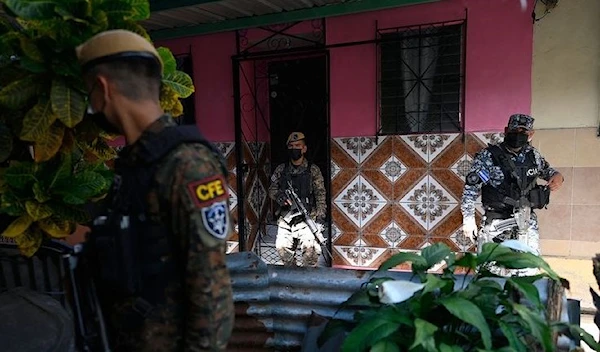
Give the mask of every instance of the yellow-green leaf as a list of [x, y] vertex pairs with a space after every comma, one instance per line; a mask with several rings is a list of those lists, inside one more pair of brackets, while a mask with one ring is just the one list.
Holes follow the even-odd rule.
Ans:
[[37, 46], [34, 41], [27, 37], [23, 35], [24, 36], [20, 36], [20, 45], [21, 49], [26, 56], [34, 61], [39, 62], [44, 62], [44, 57], [42, 53]]
[[47, 191], [45, 190], [41, 184], [36, 182], [33, 186], [32, 189], [36, 200], [41, 203], [48, 201], [51, 198]]
[[58, 151], [61, 147], [64, 135], [64, 127], [56, 124], [51, 126], [47, 133], [39, 140], [35, 143], [34, 148], [34, 157], [36, 162], [46, 161], [53, 157]]
[[33, 221], [33, 220], [28, 214], [24, 214], [16, 219], [2, 232], [2, 236], [9, 238], [13, 238], [22, 234], [29, 228]]
[[3, 87], [0, 91], [0, 106], [10, 109], [20, 109], [32, 99], [38, 92], [39, 88], [39, 84], [35, 82], [33, 76], [29, 76], [13, 82]]
[[187, 98], [195, 91], [194, 87], [193, 82], [190, 76], [185, 73], [181, 71], [175, 71], [175, 72], [163, 74], [162, 82], [168, 86], [172, 89], [182, 98]]
[[176, 71], [176, 61], [171, 51], [167, 48], [163, 47], [158, 47], [157, 50], [162, 61], [163, 65], [163, 72], [166, 73], [171, 73]]
[[43, 20], [53, 16], [55, 7], [56, 5], [56, 1], [46, 0], [3, 0], [4, 4], [13, 12], [19, 17], [26, 19], [39, 19]]
[[34, 221], [38, 221], [50, 217], [53, 213], [52, 208], [46, 204], [42, 203], [38, 203], [37, 201], [26, 201], [25, 205], [27, 212]]
[[42, 233], [39, 229], [31, 229], [25, 232], [19, 236], [15, 238], [15, 240], [22, 255], [29, 257], [33, 256], [39, 248], [43, 240]]
[[19, 189], [23, 189], [27, 187], [27, 185], [35, 179], [35, 173], [37, 169], [36, 165], [32, 162], [19, 162], [12, 164], [6, 169], [4, 173], [4, 179], [7, 184], [11, 186]]
[[137, 21], [141, 21], [149, 18], [150, 14], [150, 8], [149, 1], [147, 0], [129, 0], [127, 1], [131, 4], [133, 15], [129, 18], [132, 20]]
[[83, 95], [67, 86], [63, 80], [54, 80], [52, 84], [50, 96], [53, 112], [62, 123], [69, 128], [73, 128], [83, 119], [86, 107], [85, 97]]
[[0, 123], [0, 147], [0, 162], [3, 162], [8, 159], [12, 152], [13, 146], [13, 137], [11, 132], [9, 128], [5, 125]]
[[27, 141], [34, 141], [41, 140], [52, 124], [53, 124], [57, 117], [52, 111], [50, 99], [47, 101], [40, 101], [25, 115], [20, 136], [21, 139]]
[[69, 236], [73, 232], [75, 227], [74, 223], [61, 219], [49, 218], [43, 220], [38, 223], [38, 226], [45, 232], [54, 238], [63, 238]]

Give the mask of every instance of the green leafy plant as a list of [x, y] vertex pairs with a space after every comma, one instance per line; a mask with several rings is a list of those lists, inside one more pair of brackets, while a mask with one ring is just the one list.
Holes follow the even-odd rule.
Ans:
[[[111, 29], [128, 29], [150, 39], [146, 31], [138, 22], [149, 17], [149, 0], [0, 0], [8, 18], [0, 18], [0, 212], [13, 217], [12, 223], [2, 232], [2, 236], [13, 238], [18, 244], [23, 254], [30, 256], [35, 252], [44, 238], [62, 238], [72, 233], [75, 225], [90, 220], [81, 206], [104, 196], [111, 185], [112, 175], [107, 165], [115, 156], [115, 150], [109, 146], [110, 136], [102, 132], [92, 121], [84, 118], [87, 102], [87, 98], [74, 48], [99, 32]], [[161, 106], [175, 117], [184, 113], [180, 99], [190, 96], [194, 90], [191, 78], [177, 69], [175, 58], [167, 48], [158, 48], [164, 67], [163, 82], [161, 90]]]
[[[465, 253], [458, 258], [445, 244], [440, 243], [424, 248], [420, 254], [410, 253], [397, 253], [381, 265], [378, 271], [386, 271], [408, 261], [412, 264], [413, 279], [409, 281], [395, 281], [388, 277], [373, 278], [342, 305], [357, 308], [353, 321], [338, 319], [331, 320], [318, 341], [321, 345], [334, 334], [341, 332], [348, 333], [341, 348], [343, 352], [367, 351], [378, 352], [409, 351], [422, 352], [499, 351], [525, 352], [532, 351], [556, 351], [555, 337], [560, 333], [566, 336], [576, 336], [598, 351], [599, 346], [590, 335], [578, 326], [551, 320], [548, 316], [535, 282], [546, 277], [550, 283], [560, 285], [563, 281], [541, 257], [494, 243], [485, 244], [480, 255]], [[540, 268], [538, 275], [500, 278], [489, 270], [492, 265], [511, 269]], [[429, 269], [444, 260], [446, 265], [441, 274], [429, 273]], [[468, 274], [459, 279], [455, 274], [460, 267], [466, 270]]]

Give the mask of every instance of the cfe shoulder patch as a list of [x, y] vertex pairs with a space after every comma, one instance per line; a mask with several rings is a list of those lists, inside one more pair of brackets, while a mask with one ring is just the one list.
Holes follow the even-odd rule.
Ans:
[[223, 240], [227, 238], [229, 227], [229, 213], [226, 201], [218, 201], [209, 206], [202, 209], [201, 212], [203, 222], [206, 229], [208, 233], [217, 238]]
[[226, 183], [224, 179], [221, 175], [219, 175], [196, 181], [190, 182], [187, 187], [194, 202], [199, 207], [203, 207], [220, 200], [228, 199], [228, 193]]

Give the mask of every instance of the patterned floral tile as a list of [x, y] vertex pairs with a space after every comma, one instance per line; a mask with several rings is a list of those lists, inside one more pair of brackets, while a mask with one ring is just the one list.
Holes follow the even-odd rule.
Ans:
[[425, 229], [430, 230], [440, 222], [454, 209], [458, 207], [458, 201], [442, 186], [432, 177], [428, 176], [420, 180], [415, 187], [400, 200], [400, 205]]
[[422, 248], [427, 242], [427, 237], [425, 236], [417, 236], [411, 235], [413, 236], [410, 236], [401, 243], [398, 247], [399, 248], [405, 250], [418, 250]]
[[[368, 183], [368, 187], [372, 187], [376, 189], [383, 197], [381, 200], [386, 202], [394, 198], [392, 197], [393, 191], [393, 183], [379, 170], [366, 170], [362, 169], [360, 174], [364, 182]], [[380, 200], [375, 200], [379, 202]]]
[[340, 254], [346, 265], [349, 265], [361, 267], [369, 267], [373, 266], [380, 256], [386, 252], [386, 249], [366, 246], [366, 242], [359, 238], [352, 246], [334, 246], [335, 251]]
[[363, 225], [361, 229], [363, 235], [377, 235], [381, 234], [384, 230], [393, 220], [393, 208], [391, 204], [387, 203], [374, 219], [373, 218], [370, 222]]
[[477, 137], [484, 147], [488, 145], [489, 144], [498, 144], [502, 142], [504, 137], [504, 133], [502, 132], [478, 132], [473, 135]]
[[360, 234], [358, 233], [345, 232], [341, 232], [338, 236], [333, 242], [334, 245], [345, 246], [353, 246], [355, 242], [359, 240], [360, 238]]
[[239, 242], [237, 241], [227, 241], [227, 246], [226, 253], [228, 253], [226, 254], [239, 252]]
[[424, 237], [427, 233], [426, 229], [422, 226], [420, 224], [405, 208], [398, 204], [393, 204], [392, 209], [393, 221], [400, 227], [410, 236], [420, 236]]
[[393, 142], [393, 155], [404, 165], [408, 168], [415, 168], [422, 169], [428, 167], [427, 158], [427, 154], [420, 153], [420, 150], [415, 150], [409, 145], [410, 141], [406, 142], [403, 137], [395, 136]]
[[332, 180], [338, 175], [341, 170], [341, 169], [332, 159], [331, 163], [331, 167], [330, 174], [332, 176], [330, 176]]
[[446, 192], [452, 196], [452, 198], [448, 198], [447, 202], [460, 202], [463, 193], [464, 187], [464, 178], [460, 178], [452, 169], [431, 169], [429, 175], [430, 183], [437, 183], [436, 188], [442, 187]]
[[356, 159], [352, 158], [350, 154], [344, 148], [340, 142], [337, 138], [331, 143], [331, 157], [332, 161], [342, 169], [354, 169], [358, 168], [359, 163]]
[[476, 246], [474, 242], [470, 239], [464, 235], [462, 229], [459, 229], [453, 233], [449, 238], [453, 243], [456, 248], [461, 252], [476, 252]]
[[363, 169], [379, 169], [383, 166], [386, 161], [392, 157], [393, 151], [393, 138], [383, 137], [379, 137], [377, 141], [378, 142], [375, 148], [371, 149], [372, 151], [368, 156], [368, 158], [361, 157], [362, 160], [360, 166]]
[[401, 226], [394, 221], [392, 221], [380, 232], [380, 236], [391, 249], [397, 247], [405, 240], [410, 236], [407, 232], [403, 230]]
[[455, 133], [456, 134], [437, 134], [419, 135], [401, 136], [400, 138], [408, 144], [425, 162], [432, 162], [455, 140], [459, 138], [459, 134]]
[[[334, 140], [342, 149], [348, 155], [358, 164], [362, 163], [365, 160], [374, 152], [377, 147], [376, 141], [376, 137], [352, 137], [348, 138], [334, 138]], [[379, 137], [380, 144], [386, 137]]]
[[342, 233], [340, 229], [336, 226], [335, 222], [332, 222], [331, 227], [331, 239], [332, 243], [336, 243], [337, 240], [341, 237]]
[[229, 210], [232, 211], [236, 208], [237, 204], [237, 196], [235, 192], [230, 187], [229, 190], [229, 200], [230, 204], [229, 206]]
[[430, 229], [428, 235], [435, 237], [448, 237], [455, 233], [457, 230], [462, 228], [462, 215], [459, 207], [455, 207], [443, 220], [441, 220], [434, 228]]
[[385, 160], [379, 170], [388, 180], [394, 183], [404, 174], [405, 174], [408, 168], [400, 162], [401, 161], [394, 156], [391, 156], [389, 159]]
[[404, 197], [422, 180], [427, 177], [427, 168], [411, 168], [406, 170], [398, 180], [394, 183], [393, 190], [393, 197], [394, 201], [398, 201]]
[[472, 158], [482, 149], [487, 146], [486, 141], [482, 140], [479, 138], [474, 134], [467, 134], [466, 136], [465, 147], [465, 153], [471, 157]]
[[[460, 160], [465, 153], [465, 145], [462, 140], [462, 138], [454, 138], [450, 143], [445, 146], [439, 147], [443, 150], [436, 149], [436, 155], [434, 159], [432, 159], [430, 154], [429, 168], [449, 168], [455, 163]], [[439, 135], [440, 138], [447, 135]]]
[[450, 170], [462, 180], [465, 180], [466, 175], [469, 173], [473, 159], [470, 155], [466, 154], [465, 154], [458, 160], [453, 164], [451, 165]]
[[360, 229], [360, 226], [356, 225], [344, 212], [335, 202], [332, 206], [331, 216], [333, 221], [333, 225], [341, 232], [344, 233], [348, 232], [353, 233], [359, 233]]
[[387, 202], [386, 198], [378, 191], [362, 176], [358, 176], [335, 198], [334, 202], [347, 216], [351, 220], [359, 227], [367, 223], [377, 215], [383, 208]]

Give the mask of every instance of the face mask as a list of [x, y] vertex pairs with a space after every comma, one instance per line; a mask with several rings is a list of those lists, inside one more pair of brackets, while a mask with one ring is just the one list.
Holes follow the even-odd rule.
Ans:
[[520, 148], [526, 145], [528, 142], [529, 137], [528, 137], [527, 133], [515, 131], [507, 132], [504, 138], [504, 143], [505, 141], [506, 145], [512, 148]]
[[290, 158], [294, 161], [295, 161], [299, 160], [302, 156], [302, 150], [300, 149], [288, 149], [288, 153]]
[[119, 135], [122, 133], [118, 129], [107, 120], [106, 116], [103, 111], [94, 112], [92, 107], [88, 104], [84, 118], [90, 119], [101, 129], [107, 133], [113, 135]]

